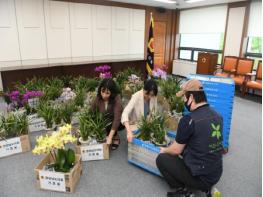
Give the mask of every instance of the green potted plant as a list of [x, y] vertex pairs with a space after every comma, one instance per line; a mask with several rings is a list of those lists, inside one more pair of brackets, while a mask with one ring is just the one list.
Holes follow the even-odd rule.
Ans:
[[25, 113], [20, 114], [8, 113], [7, 116], [1, 116], [0, 124], [0, 128], [3, 139], [7, 139], [15, 137], [18, 137], [22, 135], [27, 135], [28, 133], [28, 124], [27, 117]]
[[90, 109], [86, 109], [80, 114], [79, 119], [79, 132], [80, 136], [79, 141], [81, 144], [89, 144], [91, 140], [91, 136], [93, 135], [93, 131], [92, 124], [90, 121], [91, 117], [92, 119], [92, 113], [93, 113]]
[[81, 107], [85, 106], [84, 105], [85, 97], [86, 97], [86, 93], [84, 89], [80, 89], [76, 91], [76, 96], [74, 100], [76, 106]]
[[106, 117], [105, 114], [99, 112], [99, 110], [94, 110], [88, 109], [80, 115], [80, 134], [83, 140], [87, 139], [90, 135], [91, 136], [96, 139], [97, 142], [100, 143], [104, 143], [106, 140], [106, 129], [110, 124], [110, 123]]
[[99, 110], [95, 110], [92, 114], [90, 121], [93, 132], [96, 139], [99, 143], [104, 143], [106, 140], [106, 129], [110, 124], [109, 120], [106, 118], [105, 114], [99, 112]]
[[53, 111], [54, 109], [53, 114], [54, 112], [53, 116], [54, 120], [53, 118], [55, 124], [58, 126], [61, 124], [62, 120], [62, 115], [61, 106], [58, 104], [54, 106]]
[[55, 132], [54, 132], [50, 135], [43, 136], [37, 137], [37, 141], [36, 139], [37, 144], [33, 151], [31, 151], [35, 154], [50, 154], [54, 161], [54, 163], [48, 164], [47, 163], [47, 168], [53, 168], [57, 172], [69, 172], [72, 167], [74, 166], [75, 162], [75, 152], [71, 149], [65, 149], [65, 144], [69, 142], [75, 142], [76, 138], [71, 135], [71, 127], [70, 125], [66, 125], [64, 126], [59, 128], [59, 131]]
[[61, 108], [62, 120], [65, 122], [63, 123], [71, 124], [72, 119], [73, 115], [73, 114], [77, 109], [74, 102], [73, 101], [69, 101], [67, 102], [62, 104]]
[[179, 77], [170, 76], [165, 80], [158, 80], [158, 84], [160, 88], [160, 94], [164, 96], [165, 98], [169, 100], [172, 96], [176, 95], [177, 92], [180, 91], [180, 87], [181, 79], [177, 78]]
[[180, 115], [182, 114], [184, 107], [184, 102], [182, 97], [178, 97], [175, 95], [169, 98], [169, 102], [171, 109], [172, 112], [175, 113], [179, 114]]
[[[52, 133], [48, 135], [43, 136], [39, 136], [36, 140], [37, 144], [32, 152], [38, 155], [42, 154], [46, 154], [45, 157], [35, 169], [36, 178], [39, 185], [41, 189], [53, 190], [58, 191], [69, 192], [73, 192], [80, 177], [82, 170], [81, 156], [77, 154], [72, 149], [64, 147], [68, 143], [74, 143], [77, 139], [71, 135], [71, 125], [66, 125], [59, 128], [59, 130]], [[65, 187], [61, 189], [60, 184], [52, 184], [53, 187], [49, 187], [44, 184], [41, 184], [45, 177], [47, 173], [49, 177], [54, 178], [53, 182], [58, 180], [55, 177], [63, 175], [62, 181], [66, 182], [64, 183]], [[51, 170], [53, 174], [49, 174]]]
[[165, 117], [163, 115], [155, 113], [156, 114], [152, 114], [150, 118], [151, 120], [152, 131], [153, 131], [152, 137], [152, 141], [155, 145], [160, 146], [167, 146], [168, 142], [167, 141], [165, 127]]
[[37, 112], [39, 116], [43, 117], [46, 123], [47, 129], [52, 129], [54, 121], [54, 109], [52, 105], [48, 102], [40, 102], [39, 106], [38, 107]]
[[166, 146], [168, 143], [168, 141], [166, 137], [165, 124], [165, 119], [164, 115], [157, 113], [151, 113], [149, 116], [145, 117], [144, 116], [142, 117], [138, 128], [140, 132], [138, 136], [138, 138], [139, 138], [144, 141], [150, 141], [156, 145], [159, 146]]
[[144, 141], [150, 141], [151, 138], [152, 128], [148, 117], [146, 117], [142, 116], [139, 123], [138, 128], [138, 129], [140, 132], [138, 136], [138, 138], [142, 139]]
[[20, 113], [10, 112], [5, 115], [6, 116], [1, 116], [0, 119], [0, 136], [1, 152], [0, 157], [3, 157], [23, 152], [29, 151], [31, 148], [29, 139], [28, 134], [28, 124], [27, 117], [25, 113]]

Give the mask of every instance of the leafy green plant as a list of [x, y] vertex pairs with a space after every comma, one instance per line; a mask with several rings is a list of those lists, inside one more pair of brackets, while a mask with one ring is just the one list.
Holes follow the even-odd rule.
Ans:
[[109, 120], [106, 118], [105, 114], [99, 112], [99, 111], [97, 108], [95, 111], [90, 109], [86, 109], [80, 116], [80, 134], [83, 139], [84, 140], [91, 136], [95, 137], [98, 141], [104, 141], [106, 138], [106, 129], [110, 124]]
[[26, 90], [35, 90], [44, 91], [45, 88], [48, 83], [47, 79], [42, 78], [38, 78], [34, 76], [32, 79], [28, 79], [27, 78], [26, 83], [22, 83], [19, 81], [14, 84], [14, 88], [20, 92], [25, 94]]
[[96, 88], [99, 84], [99, 80], [98, 80], [94, 78], [89, 78], [82, 76], [77, 77], [79, 78], [74, 78], [72, 82], [71, 82], [73, 87], [76, 91], [83, 90], [88, 91], [86, 92], [91, 91], [95, 91]]
[[170, 105], [171, 109], [171, 111], [175, 111], [177, 113], [182, 113], [184, 108], [184, 102], [182, 97], [178, 97], [174, 95], [175, 96], [170, 97], [168, 101]]
[[73, 150], [69, 148], [70, 149], [59, 149], [57, 150], [56, 159], [55, 163], [48, 166], [49, 168], [53, 167], [54, 168], [56, 172], [69, 172], [71, 168], [75, 165], [75, 152]]
[[165, 143], [165, 139], [166, 133], [164, 127], [165, 123], [165, 119], [164, 116], [158, 113], [151, 113], [151, 115], [147, 117], [147, 118], [143, 116], [140, 121], [139, 126], [140, 133], [138, 137], [144, 141], [149, 141], [153, 138], [153, 142], [160, 145]]
[[120, 90], [124, 90], [123, 89], [126, 81], [127, 83], [129, 76], [131, 76], [133, 74], [138, 75], [136, 76], [141, 77], [142, 75], [140, 71], [135, 69], [136, 68], [130, 67], [128, 67], [128, 68], [122, 71], [118, 72], [115, 78], [117, 83]]
[[1, 116], [0, 123], [0, 129], [1, 137], [6, 139], [7, 138], [17, 137], [28, 133], [28, 123], [26, 114], [20, 114], [8, 113], [7, 116]]
[[71, 87], [71, 82], [73, 79], [73, 77], [69, 75], [65, 75], [60, 78], [61, 79], [63, 83], [63, 87], [69, 87], [73, 89], [72, 85]]
[[88, 79], [86, 86], [86, 91], [89, 91], [87, 92], [91, 91], [95, 91], [98, 86], [100, 82], [100, 80], [93, 78], [89, 78], [91, 79]]
[[84, 89], [80, 89], [76, 91], [76, 96], [74, 100], [76, 106], [83, 107], [84, 106], [84, 102], [86, 95], [86, 93]]
[[50, 78], [52, 79], [48, 79], [48, 85], [46, 86], [44, 91], [44, 95], [41, 99], [46, 101], [50, 100], [54, 100], [60, 96], [62, 92], [63, 86], [63, 81], [61, 79], [57, 78]]
[[46, 122], [47, 128], [52, 128], [54, 119], [54, 109], [52, 105], [48, 102], [40, 102], [40, 103], [37, 110], [38, 115], [44, 118], [45, 122]]
[[60, 125], [62, 121], [62, 115], [61, 106], [59, 105], [55, 105], [53, 109], [54, 111], [53, 118], [54, 122], [56, 125]]
[[93, 113], [90, 109], [86, 109], [80, 114], [79, 119], [79, 127], [80, 135], [85, 142], [88, 138], [89, 137], [91, 137], [93, 130], [92, 125], [89, 121], [91, 117], [92, 119], [92, 113]]
[[63, 103], [61, 107], [61, 113], [63, 121], [68, 124], [71, 124], [72, 119], [73, 115], [73, 114], [76, 110], [77, 109], [74, 102], [70, 101], [69, 102]]
[[138, 137], [139, 138], [143, 140], [144, 141], [150, 141], [151, 137], [152, 129], [151, 125], [146, 117], [142, 116], [142, 118], [140, 120], [138, 130], [139, 128], [140, 133]]
[[166, 141], [165, 140], [166, 132], [164, 127], [165, 123], [165, 119], [163, 115], [155, 113], [157, 114], [151, 114], [151, 124], [153, 132], [153, 142], [160, 145], [165, 144]]
[[170, 76], [165, 80], [158, 80], [158, 85], [159, 85], [161, 90], [160, 92], [165, 98], [169, 100], [171, 97], [175, 96], [178, 91], [180, 91], [180, 87], [181, 79], [177, 78], [179, 77]]

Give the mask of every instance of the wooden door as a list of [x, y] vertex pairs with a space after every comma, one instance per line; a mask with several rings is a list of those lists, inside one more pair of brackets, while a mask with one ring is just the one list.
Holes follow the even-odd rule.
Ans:
[[154, 62], [155, 66], [159, 67], [163, 65], [164, 65], [165, 61], [165, 57], [166, 39], [166, 22], [157, 22], [157, 20], [154, 24], [154, 59], [155, 57]]

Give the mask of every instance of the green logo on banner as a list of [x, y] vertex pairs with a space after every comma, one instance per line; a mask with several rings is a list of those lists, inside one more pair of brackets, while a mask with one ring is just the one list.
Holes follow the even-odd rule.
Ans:
[[221, 135], [220, 128], [220, 124], [216, 125], [212, 123], [211, 122], [212, 132], [212, 137], [217, 137], [215, 138], [220, 139]]

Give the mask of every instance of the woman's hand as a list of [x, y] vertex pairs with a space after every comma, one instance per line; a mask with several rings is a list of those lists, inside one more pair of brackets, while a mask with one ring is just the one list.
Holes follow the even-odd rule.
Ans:
[[115, 133], [114, 129], [113, 131], [112, 129], [107, 137], [106, 142], [109, 146], [110, 145], [112, 144], [112, 140]]
[[127, 141], [131, 143], [133, 139], [133, 135], [131, 131], [127, 131]]
[[106, 143], [107, 145], [111, 145], [112, 143], [112, 136], [107, 136]]

